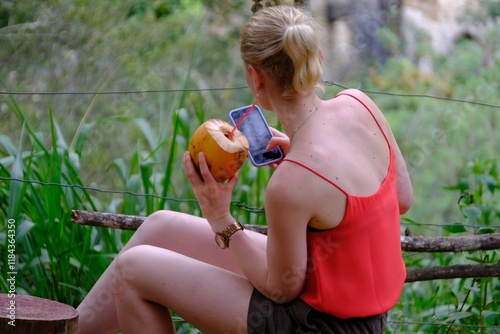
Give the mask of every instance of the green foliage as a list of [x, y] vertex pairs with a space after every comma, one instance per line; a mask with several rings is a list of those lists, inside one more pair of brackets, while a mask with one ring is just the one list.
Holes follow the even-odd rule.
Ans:
[[[449, 281], [412, 283], [406, 286], [399, 304], [391, 314], [393, 318], [404, 317], [408, 306], [417, 317], [412, 317], [412, 321], [419, 321], [414, 325], [405, 324], [405, 332], [413, 332], [418, 331], [438, 333], [477, 333], [480, 325], [479, 332], [486, 333], [486, 326], [500, 326], [500, 283], [498, 278], [477, 278], [473, 279], [457, 279]], [[442, 187], [448, 191], [460, 194], [456, 207], [463, 217], [452, 225], [446, 225], [442, 227], [446, 235], [463, 234], [477, 234], [494, 233], [500, 221], [500, 205], [499, 198], [500, 180], [497, 160], [490, 159], [486, 160], [477, 159], [467, 165], [462, 176], [456, 184]], [[440, 266], [455, 264], [494, 264], [500, 261], [500, 250], [450, 254], [443, 253], [430, 255], [415, 254], [405, 258], [408, 267], [417, 267]], [[396, 332], [400, 332], [402, 327], [397, 327], [397, 319], [392, 329]], [[433, 289], [435, 293], [429, 294]]]
[[[251, 102], [250, 90], [182, 91], [187, 88], [239, 87], [245, 84], [238, 53], [238, 32], [245, 15], [250, 15], [250, 3], [243, 1], [87, 1], [79, 0], [35, 2], [0, 0], [0, 78], [3, 91], [70, 91], [91, 92], [141, 90], [154, 92], [138, 94], [113, 94], [0, 96], [0, 244], [4, 245], [7, 219], [15, 219], [18, 263], [18, 292], [54, 299], [76, 306], [130, 237], [131, 232], [76, 226], [70, 222], [70, 212], [74, 209], [146, 215], [163, 208], [201, 215], [183, 171], [181, 157], [192, 134], [203, 121], [212, 117], [227, 119], [228, 110]], [[498, 160], [490, 159], [498, 156], [500, 114], [497, 109], [478, 105], [418, 97], [370, 94], [388, 118], [409, 167], [415, 190], [415, 203], [403, 221], [415, 234], [440, 235], [479, 234], [499, 231]], [[382, 32], [384, 42], [395, 54], [384, 67], [351, 85], [363, 89], [403, 94], [422, 94], [499, 105], [498, 25], [494, 25], [483, 35], [487, 43], [461, 42], [451, 57], [434, 54], [423, 36], [416, 57], [431, 59], [431, 71], [422, 71], [413, 60], [405, 58], [405, 45], [390, 31]], [[390, 314], [389, 332], [477, 332], [477, 327], [449, 327], [449, 324], [499, 326], [499, 279], [458, 279], [446, 281], [419, 282], [406, 285], [400, 302]], [[246, 162], [240, 172], [231, 210], [236, 219], [247, 223], [266, 224], [262, 208], [266, 183], [272, 173], [268, 168], [255, 168]], [[408, 268], [467, 263], [498, 263], [498, 251], [459, 254], [404, 254]], [[6, 250], [0, 246], [0, 268], [5, 268]], [[179, 333], [193, 332], [189, 325], [179, 323]], [[0, 290], [6, 291], [6, 280], [1, 278]], [[182, 89], [176, 92], [157, 92], [160, 89]], [[328, 87], [325, 98], [337, 93]], [[428, 224], [446, 224], [436, 228]]]
[[[453, 51], [453, 57], [435, 54], [429, 47], [429, 41], [423, 36], [413, 62], [404, 56], [406, 50], [397, 36], [388, 31], [382, 31], [382, 39], [395, 56], [389, 60], [384, 68], [370, 73], [370, 80], [363, 82], [363, 88], [405, 94], [423, 94], [437, 98], [419, 97], [412, 98], [377, 95], [372, 96], [386, 115], [403, 152], [414, 185], [415, 199], [411, 211], [402, 220], [414, 234], [449, 236], [498, 232], [500, 221], [498, 159], [498, 148], [500, 133], [496, 130], [500, 117], [498, 108], [481, 106], [480, 104], [499, 105], [497, 76], [500, 72], [500, 64], [498, 57], [498, 24], [482, 26], [484, 33], [481, 41], [460, 40]], [[499, 306], [500, 302], [500, 283], [497, 277], [477, 279], [461, 279], [412, 283], [406, 285], [399, 303], [391, 313], [390, 332], [447, 333], [489, 333], [487, 327], [473, 326], [497, 326], [500, 322]], [[413, 268], [459, 264], [486, 264], [499, 262], [499, 250], [459, 253], [403, 254], [408, 268]], [[471, 103], [444, 103], [440, 100], [449, 98], [468, 101]], [[420, 61], [428, 65], [420, 69], [416, 64]], [[444, 224], [441, 228], [433, 228], [429, 224]], [[484, 24], [484, 17], [475, 24]]]
[[[114, 231], [103, 231], [97, 232], [91, 229], [82, 229], [70, 224], [70, 210], [78, 208], [92, 210], [100, 210], [104, 209], [84, 187], [79, 177], [79, 157], [69, 150], [55, 119], [50, 116], [51, 128], [49, 146], [42, 145], [44, 138], [39, 134], [33, 132], [28, 124], [24, 123], [28, 135], [21, 134], [17, 148], [8, 137], [2, 136], [0, 142], [3, 148], [0, 169], [2, 178], [11, 178], [16, 181], [0, 180], [1, 188], [0, 217], [2, 230], [1, 239], [5, 240], [5, 225], [8, 219], [16, 220], [17, 292], [29, 294], [67, 302], [74, 305], [80, 301], [83, 295], [109, 263], [109, 254], [114, 254], [122, 244]], [[0, 266], [5, 269], [6, 251], [3, 246], [0, 250]], [[13, 108], [22, 122], [22, 112], [13, 100]], [[0, 283], [2, 290], [6, 290], [6, 280]], [[29, 139], [31, 143], [26, 143], [24, 139]], [[24, 182], [30, 179], [34, 182]]]
[[[458, 201], [459, 207], [464, 219], [464, 224], [473, 228], [475, 234], [495, 233], [495, 228], [489, 227], [500, 221], [500, 203], [496, 197], [500, 188], [500, 180], [498, 168], [496, 160], [488, 160], [484, 161], [477, 159], [468, 165], [468, 169], [470, 174], [463, 177], [454, 185], [445, 187], [445, 189], [452, 190], [458, 190], [461, 194]], [[456, 227], [461, 226], [463, 230], [456, 231], [445, 228], [448, 232], [466, 232], [465, 227], [458, 221]]]

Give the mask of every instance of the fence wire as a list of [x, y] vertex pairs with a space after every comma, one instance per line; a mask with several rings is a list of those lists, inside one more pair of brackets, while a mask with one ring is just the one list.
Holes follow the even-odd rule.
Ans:
[[[51, 91], [53, 92], [45, 91], [38, 92], [32, 91], [28, 92], [16, 91], [0, 91], [0, 95], [10, 95], [14, 96], [31, 95], [120, 95], [143, 94], [173, 93], [186, 92], [222, 91], [229, 90], [236, 90], [247, 89], [249, 85], [240, 85], [242, 86], [228, 87], [202, 88], [170, 89], [144, 90], [105, 91]], [[496, 109], [500, 109], [500, 105], [486, 103], [461, 99], [442, 97], [433, 95], [421, 94], [407, 94], [387, 92], [359, 89], [367, 94], [383, 95], [396, 97], [419, 98], [435, 99], [450, 102], [454, 102], [474, 105]], [[330, 80], [326, 80], [321, 82], [326, 86], [333, 86], [344, 89], [350, 88]]]
[[[182, 199], [171, 197], [166, 197], [154, 194], [139, 193], [123, 190], [112, 190], [74, 184], [65, 184], [22, 179], [10, 177], [0, 177], [0, 181], [17, 182], [40, 185], [46, 187], [52, 187], [71, 188], [102, 193], [133, 196], [141, 198], [150, 198], [162, 200], [179, 203], [198, 203], [197, 199]], [[242, 210], [264, 215], [265, 211], [264, 208], [251, 206], [241, 202], [234, 201], [230, 204]], [[456, 224], [448, 223], [444, 223], [440, 224], [436, 223], [421, 223], [402, 220], [401, 225], [418, 226], [441, 227], [452, 226], [456, 226]], [[494, 225], [462, 224], [460, 226], [474, 228], [489, 228], [500, 229], [500, 225]]]
[[429, 326], [450, 327], [466, 329], [498, 329], [500, 332], [500, 326], [490, 326], [480, 325], [458, 324], [454, 323], [434, 322], [413, 321], [411, 320], [392, 320], [388, 319], [388, 324], [395, 324], [403, 326], [404, 325], [412, 325]]

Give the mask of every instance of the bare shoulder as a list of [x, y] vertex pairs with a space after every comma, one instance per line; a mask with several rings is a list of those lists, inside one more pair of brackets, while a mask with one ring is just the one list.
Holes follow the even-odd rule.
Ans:
[[268, 199], [274, 202], [286, 202], [292, 204], [303, 203], [304, 199], [305, 183], [304, 185], [303, 175], [295, 168], [291, 168], [292, 166], [286, 163], [282, 163], [276, 170], [269, 181], [266, 191], [266, 203]]
[[[342, 91], [337, 94], [336, 99], [344, 99], [345, 103], [350, 103], [356, 105], [359, 107], [366, 108], [370, 110], [379, 123], [383, 128], [387, 135], [391, 136], [392, 132], [386, 118], [375, 102], [367, 95], [363, 92], [357, 89], [350, 88]], [[355, 99], [351, 98], [354, 97]]]
[[363, 92], [360, 90], [352, 88], [350, 88], [342, 91], [337, 94], [337, 97], [339, 97], [343, 95], [349, 95], [354, 97], [360, 100], [364, 103], [366, 103], [375, 105], [375, 104], [368, 95]]
[[311, 197], [310, 176], [300, 169], [288, 163], [282, 163], [274, 173], [269, 182], [266, 191], [265, 205], [266, 209], [266, 215], [271, 221], [267, 222], [271, 224], [282, 222], [288, 225], [292, 220], [297, 223], [293, 225], [305, 227], [313, 214], [313, 208], [309, 200]]
[[[331, 184], [311, 171], [294, 163], [288, 163], [285, 161], [278, 168], [269, 184], [266, 194], [266, 216], [269, 212], [271, 220], [273, 216], [279, 221], [285, 218], [284, 224], [296, 221], [295, 225], [303, 228], [307, 225], [322, 229], [333, 228], [341, 221], [344, 214], [346, 197], [344, 193], [337, 187]], [[295, 157], [299, 161], [307, 161], [306, 165], [313, 162], [303, 156]], [[313, 166], [316, 168], [322, 168], [319, 166]]]

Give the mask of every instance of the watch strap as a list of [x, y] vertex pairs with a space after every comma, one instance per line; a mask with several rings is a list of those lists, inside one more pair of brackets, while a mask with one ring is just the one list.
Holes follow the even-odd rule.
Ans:
[[230, 237], [236, 232], [244, 229], [243, 225], [238, 222], [235, 222], [227, 227], [222, 231], [216, 233], [216, 237], [218, 236], [223, 240], [224, 244], [224, 248], [227, 248], [229, 244]]

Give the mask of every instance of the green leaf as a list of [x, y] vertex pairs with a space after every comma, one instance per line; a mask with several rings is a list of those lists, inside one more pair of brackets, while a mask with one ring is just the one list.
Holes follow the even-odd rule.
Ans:
[[459, 224], [458, 222], [453, 225], [447, 225], [443, 226], [443, 229], [448, 232], [451, 233], [459, 233], [466, 232], [466, 230], [464, 226], [460, 223]]
[[495, 233], [495, 228], [491, 227], [482, 227], [475, 233], [478, 235], [486, 234]]
[[[141, 163], [140, 166], [140, 176], [142, 181], [144, 193], [147, 194], [151, 194], [154, 187], [151, 183], [150, 179], [153, 171], [151, 164], [145, 163]], [[146, 214], [151, 214], [154, 210], [154, 206], [153, 208], [154, 201], [152, 197], [148, 196], [145, 197], [146, 207]]]
[[416, 221], [412, 219], [407, 217], [403, 217], [402, 220], [413, 224], [417, 224], [417, 223]]
[[79, 155], [81, 155], [83, 150], [84, 144], [92, 127], [95, 125], [95, 121], [91, 123], [87, 123], [82, 125], [79, 133], [77, 133], [76, 137], [74, 140], [74, 151]]
[[17, 228], [16, 233], [16, 238], [20, 239], [24, 238], [24, 237], [35, 225], [32, 221], [28, 220], [22, 220]]
[[481, 215], [481, 209], [477, 208], [479, 207], [471, 206], [466, 206], [468, 207], [463, 207], [461, 210], [464, 216], [468, 219], [470, 223], [475, 224], [477, 223], [479, 218]]
[[455, 321], [460, 319], [467, 318], [473, 315], [473, 313], [469, 312], [455, 312], [457, 313], [453, 313], [446, 317], [446, 320], [449, 321]]
[[492, 311], [484, 310], [482, 313], [483, 317], [485, 318], [490, 317], [494, 317], [492, 316], [498, 317], [500, 316], [500, 312], [496, 311]]
[[149, 145], [151, 150], [155, 150], [158, 146], [158, 142], [154, 135], [154, 133], [151, 127], [148, 122], [145, 119], [141, 118], [139, 119], [135, 119], [136, 124], [141, 130]]
[[4, 135], [0, 135], [0, 145], [2, 145], [10, 155], [15, 155], [16, 151], [16, 147], [15, 146], [12, 142], [10, 138]]
[[121, 159], [115, 159], [112, 164], [113, 168], [114, 166], [118, 173], [118, 175], [125, 185], [127, 181], [127, 176], [126, 167], [124, 162], [123, 159], [119, 158]]
[[[25, 191], [27, 183], [19, 181], [11, 180], [10, 185], [8, 199], [8, 217], [16, 220], [19, 218], [21, 210], [23, 194]], [[24, 131], [24, 126], [20, 136], [20, 141], [15, 158], [15, 159], [10, 172], [10, 178], [16, 179], [23, 180], [24, 176], [23, 163], [22, 158], [22, 154]]]

